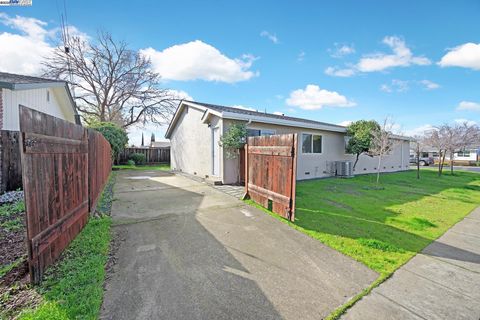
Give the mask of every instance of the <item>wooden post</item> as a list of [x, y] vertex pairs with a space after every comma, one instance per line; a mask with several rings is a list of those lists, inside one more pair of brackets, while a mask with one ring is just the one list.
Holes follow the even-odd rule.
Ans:
[[296, 134], [293, 134], [293, 152], [292, 171], [293, 169], [292, 176], [291, 198], [291, 206], [290, 219], [293, 223], [294, 222], [295, 218], [295, 211], [296, 189], [296, 178], [297, 164], [298, 138], [298, 134], [294, 133]]
[[244, 146], [245, 152], [244, 150], [244, 154], [245, 176], [245, 192], [242, 198], [243, 200], [248, 199], [248, 181], [249, 177], [248, 166], [249, 168], [248, 161], [248, 139], [247, 137], [247, 142]]

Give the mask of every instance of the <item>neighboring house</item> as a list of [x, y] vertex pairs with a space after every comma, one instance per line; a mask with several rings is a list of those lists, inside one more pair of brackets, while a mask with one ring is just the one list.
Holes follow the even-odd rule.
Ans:
[[[297, 180], [326, 177], [334, 175], [330, 165], [336, 161], [347, 160], [354, 160], [355, 156], [345, 153], [346, 127], [311, 120], [259, 112], [189, 101], [182, 101], [179, 106], [166, 132], [166, 138], [170, 139], [171, 145], [171, 169], [220, 181], [225, 184], [236, 183], [238, 170], [238, 160], [228, 159], [219, 144], [220, 138], [234, 122], [247, 124], [248, 134], [252, 136], [293, 133], [298, 133], [299, 140], [297, 162]], [[405, 137], [397, 137], [397, 142], [391, 154], [382, 161], [381, 172], [391, 172], [409, 169], [409, 147], [410, 139]], [[378, 158], [361, 155], [356, 168], [355, 174], [376, 172]]]
[[[462, 150], [454, 153], [454, 160], [457, 164], [474, 165], [480, 161], [480, 146], [469, 146]], [[438, 152], [435, 148], [431, 147], [425, 147], [420, 154], [420, 158], [425, 157], [432, 157], [437, 163], [439, 160], [439, 156]], [[410, 151], [411, 155], [415, 155], [415, 146], [412, 146]], [[448, 152], [445, 156], [445, 159], [447, 162], [450, 161], [450, 155]]]
[[19, 104], [74, 123], [80, 124], [80, 120], [77, 113], [74, 102], [67, 83], [62, 81], [0, 72], [0, 129], [4, 130], [19, 131]]
[[170, 146], [170, 141], [152, 141], [149, 147], [152, 148], [169, 148]]

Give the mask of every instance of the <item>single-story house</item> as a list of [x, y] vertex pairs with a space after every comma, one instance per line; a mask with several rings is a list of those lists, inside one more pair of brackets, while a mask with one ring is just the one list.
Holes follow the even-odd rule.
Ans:
[[152, 141], [149, 146], [151, 148], [169, 148], [170, 146], [170, 141]]
[[19, 104], [74, 123], [80, 124], [80, 120], [70, 91], [67, 82], [64, 81], [0, 72], [0, 129], [4, 130], [19, 131]]
[[[467, 147], [454, 153], [454, 160], [457, 164], [474, 165], [480, 161], [480, 146], [467, 146]], [[439, 161], [439, 155], [438, 150], [432, 147], [426, 147], [422, 148], [424, 149], [420, 152], [420, 158], [426, 158], [428, 157], [433, 158], [436, 163]], [[415, 145], [411, 145], [410, 157], [415, 157]], [[448, 163], [450, 160], [450, 155], [448, 152], [445, 156], [445, 159]]]
[[[180, 171], [228, 184], [237, 182], [239, 161], [235, 159], [229, 159], [219, 144], [220, 138], [229, 128], [232, 124], [239, 123], [246, 124], [249, 136], [297, 133], [299, 138], [297, 161], [297, 179], [302, 180], [332, 176], [336, 173], [332, 168], [332, 164], [336, 161], [349, 160], [354, 161], [355, 156], [345, 152], [346, 140], [346, 127], [312, 120], [247, 110], [236, 108], [184, 100], [179, 105], [165, 135], [171, 141], [171, 166], [173, 170]], [[398, 136], [393, 151], [382, 160], [381, 172], [389, 172], [405, 170], [409, 170], [409, 148], [410, 138]], [[379, 158], [361, 155], [355, 170], [355, 174], [376, 172]]]

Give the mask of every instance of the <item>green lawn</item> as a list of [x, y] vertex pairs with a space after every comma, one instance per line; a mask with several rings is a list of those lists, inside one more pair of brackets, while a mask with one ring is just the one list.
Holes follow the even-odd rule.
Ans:
[[462, 171], [457, 171], [453, 177], [447, 172], [440, 179], [435, 171], [422, 170], [420, 181], [415, 178], [414, 170], [405, 172], [381, 175], [381, 190], [375, 189], [375, 175], [360, 175], [350, 179], [338, 179], [334, 178], [297, 182], [296, 203], [296, 219], [294, 224], [282, 219], [295, 228], [339, 251], [361, 262], [386, 277], [464, 217], [480, 204], [480, 174]]
[[170, 169], [170, 164], [157, 164], [153, 165], [114, 165], [113, 168], [115, 170], [152, 170], [169, 171]]
[[438, 178], [436, 170], [422, 170], [420, 180], [416, 180], [416, 172], [412, 170], [406, 172], [383, 174], [381, 178], [381, 189], [375, 188], [375, 175], [360, 175], [350, 179], [340, 179], [332, 178], [298, 182], [296, 194], [296, 218], [294, 224], [274, 214], [270, 214], [302, 232], [343, 253], [363, 263], [380, 274], [379, 278], [368, 288], [331, 314], [329, 319], [335, 319], [364, 295], [387, 278], [398, 268], [468, 214], [480, 204], [480, 174], [458, 170], [452, 177], [448, 171]]

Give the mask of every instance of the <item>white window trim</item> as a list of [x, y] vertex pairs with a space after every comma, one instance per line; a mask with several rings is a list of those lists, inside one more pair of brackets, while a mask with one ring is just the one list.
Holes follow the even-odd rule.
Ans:
[[[323, 140], [324, 135], [315, 133], [306, 132], [302, 132], [301, 134], [301, 138], [300, 140], [301, 144], [300, 146], [302, 155], [322, 155], [324, 150], [324, 138]], [[311, 148], [312, 152], [307, 153], [303, 152], [303, 135], [305, 134], [312, 135], [311, 146]], [[313, 150], [313, 137], [314, 135], [323, 137], [321, 139], [321, 152], [319, 153], [314, 153]]]

